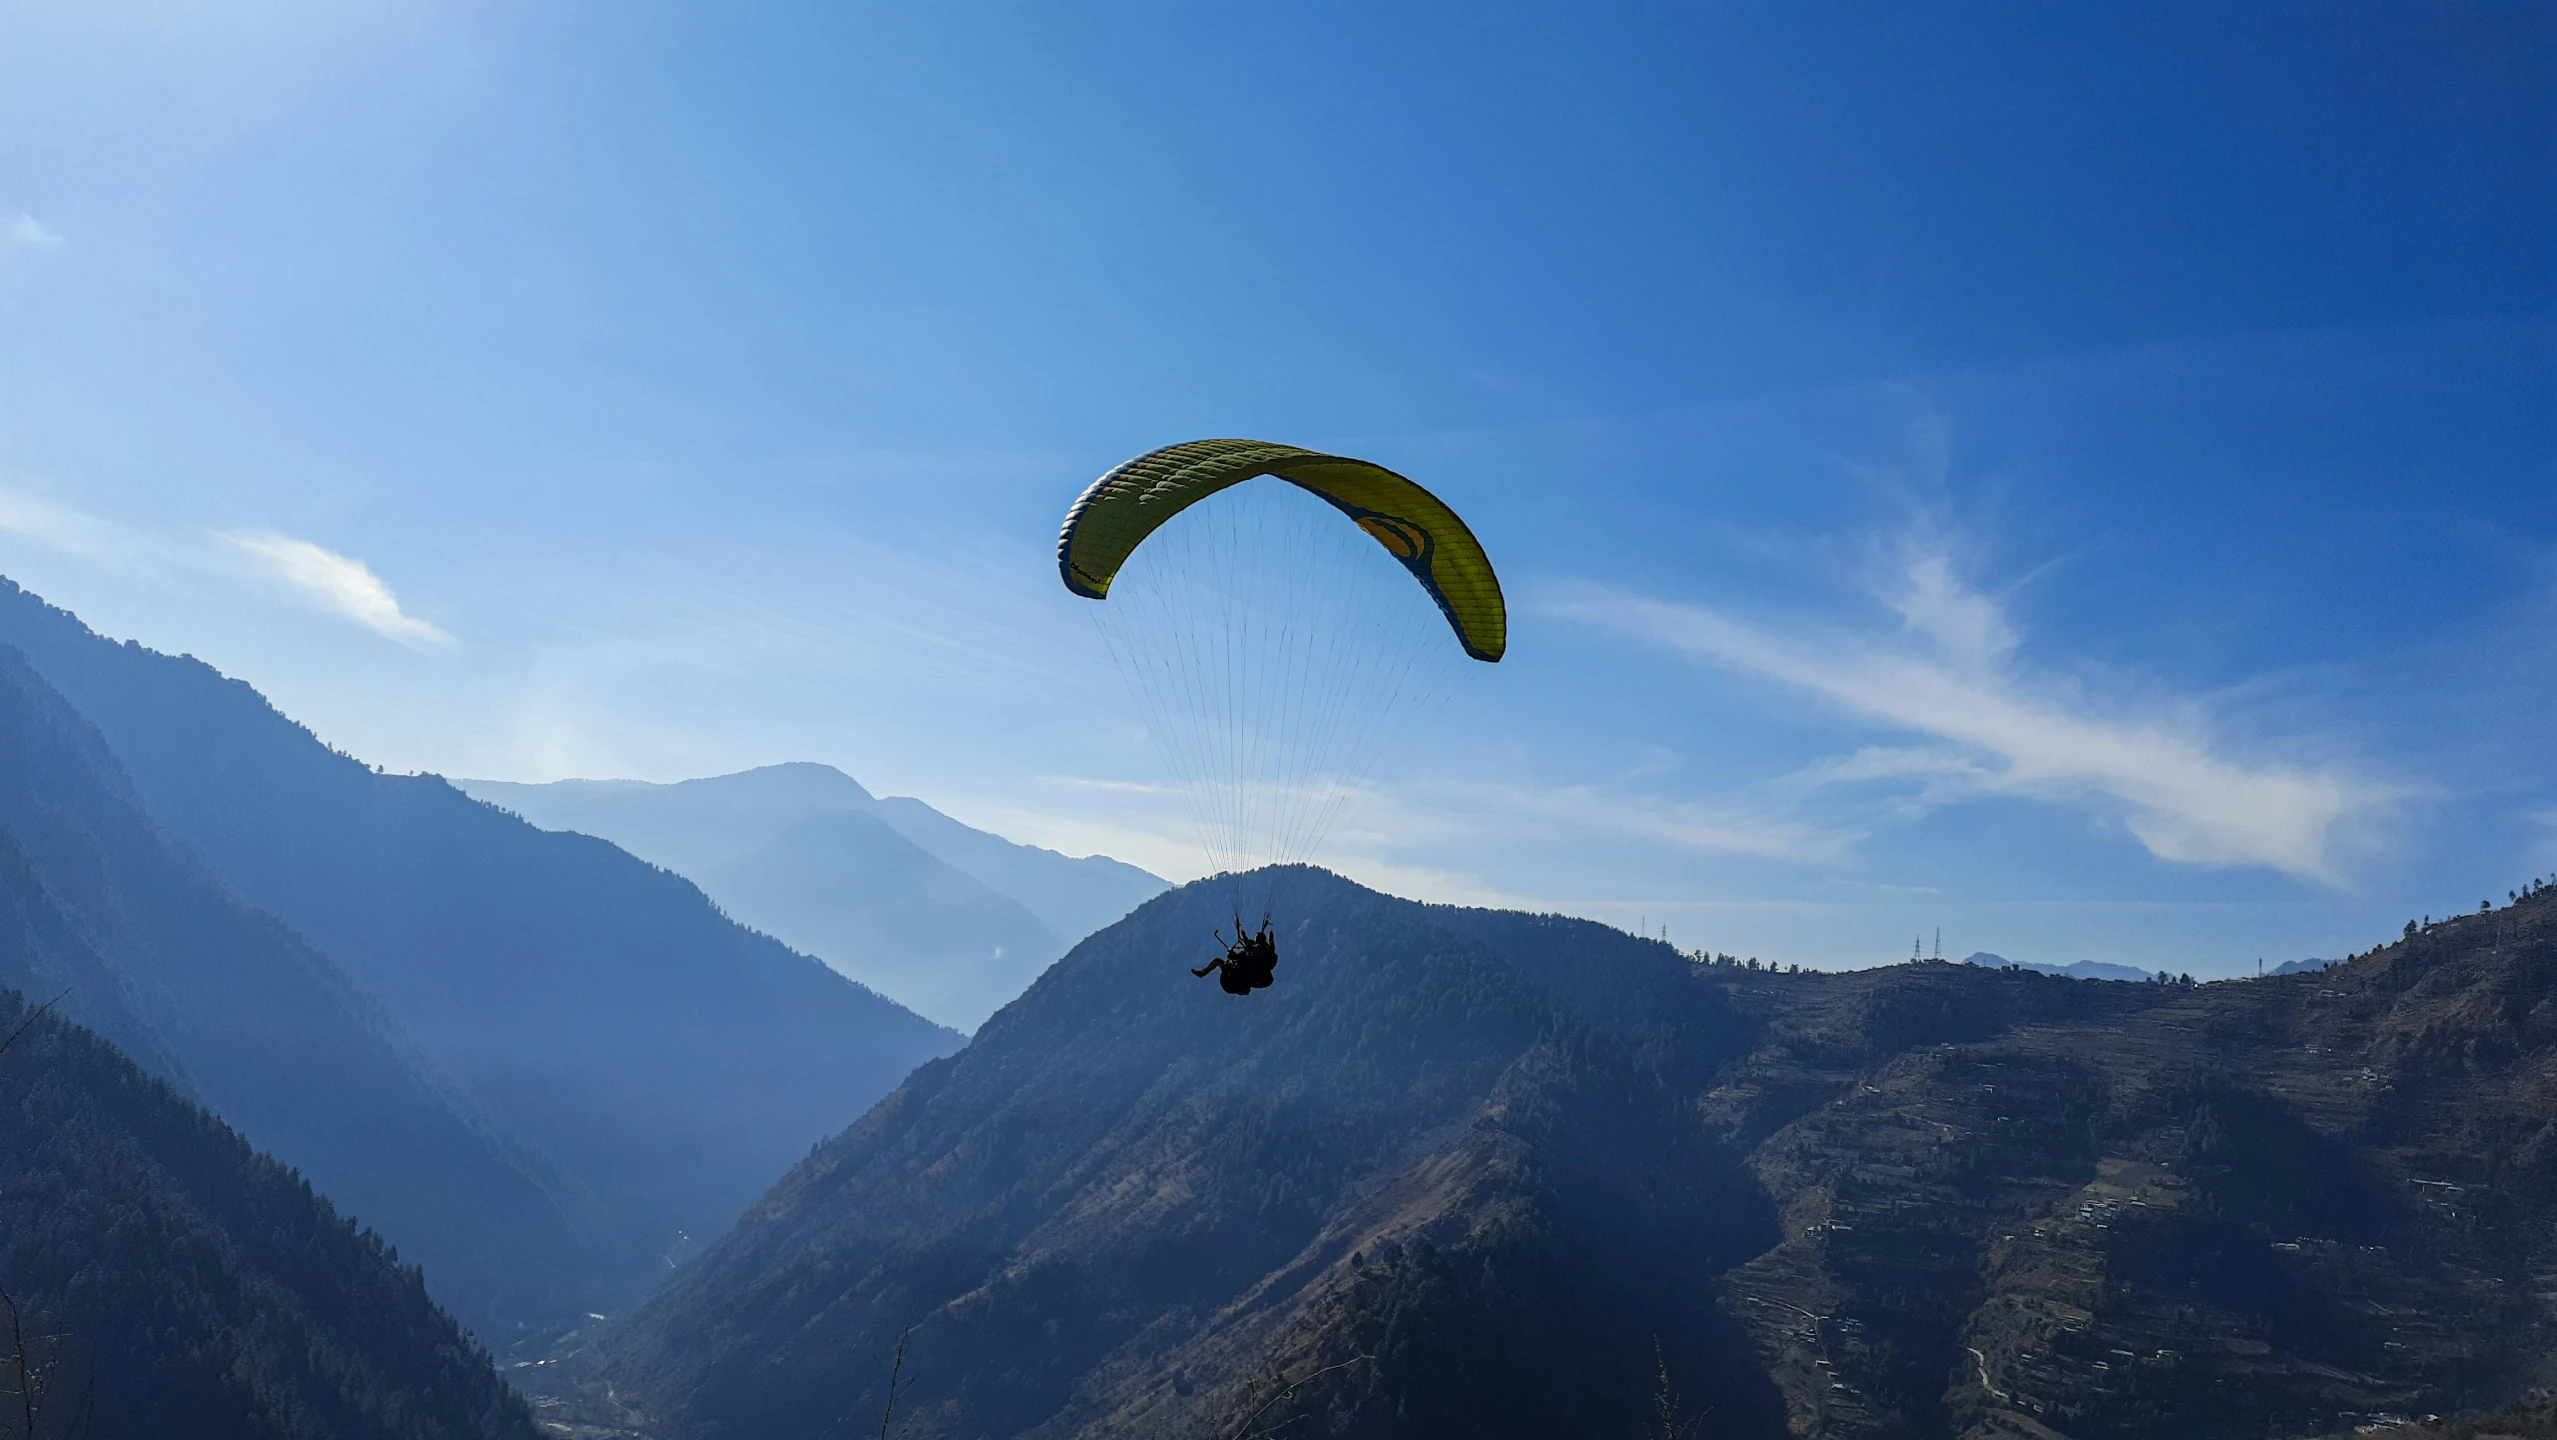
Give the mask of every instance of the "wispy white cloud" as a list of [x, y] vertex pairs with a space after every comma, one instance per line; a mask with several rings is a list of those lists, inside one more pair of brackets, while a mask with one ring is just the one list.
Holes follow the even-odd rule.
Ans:
[[119, 560], [132, 557], [153, 548], [148, 534], [66, 505], [23, 491], [0, 488], [0, 532], [19, 535], [68, 553], [101, 560]]
[[1359, 817], [1405, 844], [1460, 841], [1492, 828], [1509, 837], [1536, 835], [1554, 838], [1611, 836], [1663, 845], [1694, 854], [1816, 863], [1843, 861], [1864, 831], [1826, 826], [1769, 808], [1740, 803], [1680, 801], [1590, 785], [1536, 786], [1507, 783], [1440, 781], [1398, 785], [1369, 797]]
[[400, 643], [422, 648], [450, 646], [454, 639], [435, 625], [406, 613], [391, 588], [364, 563], [302, 539], [268, 533], [230, 533], [221, 537], [269, 577], [292, 589], [307, 602], [340, 615]]
[[65, 236], [28, 214], [22, 212], [0, 219], [0, 248], [23, 250], [49, 250], [61, 247], [65, 242]]
[[2328, 884], [2340, 883], [2339, 857], [2359, 822], [2400, 793], [2334, 764], [2308, 764], [2241, 753], [2223, 737], [2203, 701], [2186, 696], [2108, 702], [2070, 678], [2020, 664], [2017, 630], [2000, 602], [1969, 587], [1942, 548], [1918, 547], [1901, 555], [1880, 595], [1902, 620], [1897, 633], [1874, 635], [1757, 624], [1714, 609], [1591, 588], [1563, 594], [1549, 605], [1551, 612], [1665, 646], [1692, 661], [1769, 678], [1820, 697], [1860, 719], [1932, 738], [1931, 746], [1867, 749], [1788, 778], [1795, 789], [1896, 781], [1914, 807], [1992, 793], [2090, 805], [2112, 812], [2148, 850], [2165, 860], [2204, 865], [2265, 867]]
[[305, 540], [268, 532], [240, 532], [208, 536], [201, 532], [162, 532], [132, 526], [26, 490], [0, 486], [0, 534], [13, 534], [128, 574], [182, 570], [217, 576], [238, 576], [244, 561], [250, 573], [284, 586], [298, 599], [410, 646], [437, 647], [452, 645], [452, 637], [434, 625], [405, 613], [392, 589], [364, 563]]
[[405, 612], [389, 585], [361, 562], [305, 540], [263, 531], [209, 535], [201, 531], [163, 532], [130, 525], [27, 490], [0, 486], [0, 535], [15, 535], [84, 559], [120, 576], [160, 578], [178, 573], [235, 585], [245, 573], [283, 588], [298, 601], [353, 622], [406, 646], [423, 649], [451, 647], [453, 638], [435, 625]]

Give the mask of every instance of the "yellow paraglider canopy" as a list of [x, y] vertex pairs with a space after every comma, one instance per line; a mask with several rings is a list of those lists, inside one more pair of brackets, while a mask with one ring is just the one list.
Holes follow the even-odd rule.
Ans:
[[1059, 542], [1059, 566], [1066, 588], [1089, 599], [1104, 599], [1119, 569], [1146, 538], [1191, 504], [1241, 482], [1267, 474], [1295, 485], [1339, 508], [1411, 573], [1439, 606], [1468, 656], [1487, 663], [1500, 660], [1506, 648], [1506, 610], [1498, 579], [1480, 543], [1453, 510], [1416, 482], [1374, 463], [1282, 444], [1242, 439], [1209, 439], [1176, 444], [1144, 454], [1111, 470], [1086, 490], [1068, 513]]

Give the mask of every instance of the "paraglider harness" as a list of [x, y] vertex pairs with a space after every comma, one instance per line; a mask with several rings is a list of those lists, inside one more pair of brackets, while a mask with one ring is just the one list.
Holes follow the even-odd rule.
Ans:
[[1192, 973], [1202, 978], [1213, 972], [1218, 973], [1220, 986], [1227, 993], [1239, 996], [1274, 984], [1274, 969], [1278, 959], [1267, 914], [1257, 934], [1247, 935], [1238, 912], [1235, 919], [1236, 938], [1229, 944], [1221, 932], [1212, 932], [1219, 943], [1225, 945], [1225, 953]]

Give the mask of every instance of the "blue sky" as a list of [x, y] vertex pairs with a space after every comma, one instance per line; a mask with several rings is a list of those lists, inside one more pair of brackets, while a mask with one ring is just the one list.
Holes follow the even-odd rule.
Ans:
[[1412, 895], [1534, 905], [1669, 928], [1679, 942], [1831, 965], [1885, 960], [1941, 925], [1947, 949], [2221, 972], [2360, 947], [2557, 865], [2557, 11], [2526, 5], [793, 6], [20, 3], [0, 5], [0, 570], [113, 634], [212, 660], [344, 748], [393, 769], [517, 779], [687, 776], [809, 758], [1019, 837], [1180, 871], [1193, 861], [1093, 637], [1049, 562], [1057, 515], [1093, 474], [1171, 439], [1246, 434], [1362, 454], [1418, 477], [1464, 509], [1503, 568], [1516, 616], [1512, 657], [1471, 684], [1333, 846], [1341, 868]]

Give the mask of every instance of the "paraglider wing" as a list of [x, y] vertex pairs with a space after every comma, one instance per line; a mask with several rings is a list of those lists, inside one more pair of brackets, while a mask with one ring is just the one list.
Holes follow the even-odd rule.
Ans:
[[1480, 543], [1453, 510], [1413, 480], [1371, 462], [1274, 443], [1239, 439], [1213, 439], [1182, 443], [1147, 453], [1114, 469], [1088, 488], [1069, 511], [1059, 542], [1059, 567], [1067, 589], [1087, 598], [1104, 600], [1119, 569], [1146, 538], [1188, 506], [1235, 484], [1264, 475], [1287, 481], [1327, 501], [1353, 521], [1410, 572], [1437, 604], [1469, 657], [1496, 663], [1506, 650], [1506, 611], [1498, 579]]

